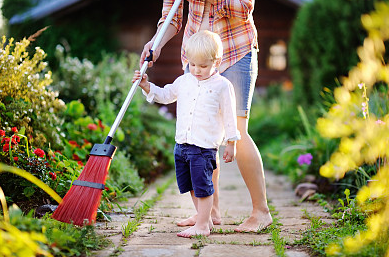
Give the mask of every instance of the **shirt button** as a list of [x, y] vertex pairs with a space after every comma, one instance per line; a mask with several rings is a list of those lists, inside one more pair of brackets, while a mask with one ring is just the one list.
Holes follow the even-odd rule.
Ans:
[[190, 131], [190, 128], [188, 128], [188, 131]]
[[192, 115], [192, 112], [190, 112], [190, 115]]

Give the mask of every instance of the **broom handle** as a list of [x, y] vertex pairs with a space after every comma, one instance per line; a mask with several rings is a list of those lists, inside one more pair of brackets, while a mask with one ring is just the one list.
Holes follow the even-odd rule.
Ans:
[[[104, 144], [108, 144], [111, 142], [114, 135], [125, 114], [132, 99], [141, 80], [136, 80], [133, 84], [120, 110], [114, 122], [106, 139], [105, 140]], [[180, 4], [181, 0], [175, 0], [175, 1], [167, 17], [162, 26], [160, 31], [158, 33], [150, 51], [151, 57], [153, 51], [157, 48], [163, 37], [172, 19]], [[140, 70], [141, 76], [142, 77], [147, 69], [149, 61], [148, 61], [147, 57]], [[152, 60], [152, 58], [149, 59]]]

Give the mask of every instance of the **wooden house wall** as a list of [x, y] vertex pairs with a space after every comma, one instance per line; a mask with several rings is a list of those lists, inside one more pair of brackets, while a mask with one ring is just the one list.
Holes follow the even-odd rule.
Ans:
[[[255, 23], [258, 31], [258, 38], [260, 51], [258, 56], [259, 74], [256, 85], [259, 87], [265, 87], [271, 83], [289, 81], [289, 76], [288, 69], [281, 71], [271, 70], [267, 68], [267, 62], [269, 55], [269, 47], [280, 39], [286, 43], [289, 41], [290, 31], [296, 12], [296, 7], [287, 5], [277, 0], [257, 0], [255, 5], [254, 16]], [[162, 1], [140, 0], [142, 1], [123, 1], [123, 8], [126, 14], [122, 16], [116, 29], [118, 38], [122, 48], [132, 52], [140, 53], [144, 44], [155, 34], [157, 22], [161, 16]], [[161, 86], [165, 84], [170, 83], [178, 76], [183, 73], [181, 68], [180, 51], [183, 28], [163, 49], [160, 57], [154, 66], [147, 71], [151, 80]], [[187, 10], [187, 1], [185, 1], [185, 10]], [[186, 20], [187, 11], [185, 11], [184, 17]]]
[[[121, 49], [140, 54], [145, 43], [155, 34], [157, 22], [161, 16], [162, 4], [163, 0], [138, 0], [134, 1], [118, 0], [94, 0], [96, 1], [85, 0], [88, 6], [83, 5], [77, 6], [77, 10], [73, 13], [69, 15], [69, 10], [63, 10], [55, 15], [59, 18], [70, 18], [75, 15], [84, 15], [87, 9], [93, 8], [102, 13], [101, 18], [113, 16], [117, 16], [117, 22], [114, 23], [112, 29], [115, 33], [114, 37], [118, 39]], [[258, 60], [259, 72], [256, 87], [265, 87], [272, 83], [282, 83], [286, 81], [290, 81], [288, 67], [283, 71], [271, 70], [267, 67], [270, 46], [280, 40], [282, 40], [287, 44], [289, 40], [291, 28], [298, 8], [286, 0], [257, 0], [255, 4], [254, 15], [254, 19], [258, 31], [259, 51]], [[160, 57], [154, 66], [147, 71], [151, 80], [161, 86], [171, 82], [177, 77], [183, 73], [181, 66], [180, 55], [180, 51], [183, 29], [170, 41], [163, 49]], [[185, 1], [184, 16], [184, 25], [186, 22], [188, 3], [189, 2]]]

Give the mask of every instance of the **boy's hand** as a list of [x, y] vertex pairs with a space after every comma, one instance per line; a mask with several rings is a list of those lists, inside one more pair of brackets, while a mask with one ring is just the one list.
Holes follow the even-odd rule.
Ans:
[[235, 160], [236, 152], [236, 142], [234, 141], [230, 142], [228, 142], [227, 146], [225, 148], [223, 155], [223, 160], [226, 162], [224, 163], [233, 162]]
[[148, 94], [150, 90], [150, 85], [148, 81], [147, 80], [148, 77], [147, 74], [144, 74], [142, 78], [142, 80], [141, 77], [140, 71], [136, 70], [134, 73], [133, 77], [132, 82], [133, 83], [138, 80], [140, 79], [141, 79], [140, 84], [138, 85]]

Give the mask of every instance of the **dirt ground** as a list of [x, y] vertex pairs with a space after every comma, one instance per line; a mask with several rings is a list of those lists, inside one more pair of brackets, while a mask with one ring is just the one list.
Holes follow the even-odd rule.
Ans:
[[[180, 195], [176, 183], [172, 182], [161, 198], [148, 212], [137, 231], [127, 238], [122, 237], [122, 227], [126, 225], [132, 214], [124, 214], [112, 215], [113, 222], [97, 224], [99, 233], [104, 233], [112, 242], [111, 246], [95, 253], [95, 256], [134, 256], [141, 257], [198, 256], [202, 257], [257, 256], [277, 256], [274, 249], [274, 244], [271, 238], [271, 233], [237, 233], [233, 231], [251, 212], [251, 198], [237, 167], [236, 162], [228, 164], [221, 164], [220, 185], [220, 207], [223, 221], [222, 225], [216, 225], [213, 233], [206, 239], [193, 238], [189, 239], [179, 237], [175, 234], [184, 229], [177, 226], [176, 222], [193, 215], [195, 211], [189, 194]], [[304, 217], [304, 210], [313, 215], [321, 217], [325, 221], [330, 221], [329, 215], [323, 211], [322, 207], [312, 202], [300, 202], [287, 178], [273, 173], [269, 171], [265, 171], [268, 201], [273, 217], [281, 231], [280, 236], [290, 243], [301, 237], [301, 233], [310, 225], [310, 221]], [[142, 197], [129, 199], [127, 205], [130, 210], [135, 204], [150, 198], [156, 194], [156, 186], [161, 185], [174, 176], [174, 171], [171, 174], [156, 181]], [[310, 256], [308, 250], [303, 247], [288, 246], [285, 250], [286, 256], [293, 257], [301, 257]]]

